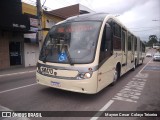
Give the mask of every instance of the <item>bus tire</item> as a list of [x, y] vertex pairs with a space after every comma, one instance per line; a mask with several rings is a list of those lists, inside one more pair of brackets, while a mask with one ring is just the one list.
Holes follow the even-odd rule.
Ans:
[[130, 70], [135, 71], [136, 67], [136, 59], [135, 59], [133, 67], [133, 68]]
[[111, 85], [114, 86], [119, 78], [120, 78], [120, 66], [118, 64], [114, 72], [113, 81]]
[[132, 70], [133, 71], [135, 71], [136, 67], [136, 65], [134, 63]]

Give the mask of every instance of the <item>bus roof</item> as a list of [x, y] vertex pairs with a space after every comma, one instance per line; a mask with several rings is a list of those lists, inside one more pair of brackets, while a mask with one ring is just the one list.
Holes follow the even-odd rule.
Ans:
[[66, 22], [78, 21], [89, 20], [102, 21], [103, 21], [108, 14], [106, 13], [92, 13], [88, 14], [85, 14], [71, 17], [67, 19], [66, 18]]
[[67, 19], [56, 24], [57, 25], [63, 23], [70, 22], [87, 21], [87, 20], [91, 21], [89, 20], [94, 21], [102, 21], [102, 23], [107, 16], [109, 17], [107, 18], [111, 18], [121, 25], [121, 26], [131, 33], [133, 35], [139, 39], [141, 39], [139, 37], [134, 35], [128, 28], [127, 30], [127, 27], [122, 24], [118, 19], [111, 14], [107, 13], [87, 13], [89, 14], [84, 14], [71, 17], [67, 18]]

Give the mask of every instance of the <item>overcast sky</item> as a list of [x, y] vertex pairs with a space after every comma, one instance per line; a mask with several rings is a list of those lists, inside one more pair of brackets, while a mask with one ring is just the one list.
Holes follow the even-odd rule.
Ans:
[[[160, 0], [46, 0], [45, 6], [46, 6], [52, 9], [56, 9], [67, 6], [79, 3], [91, 9], [96, 12], [103, 12], [119, 15], [117, 18], [128, 28], [129, 28], [131, 32], [138, 36], [143, 40], [148, 41], [149, 34], [150, 35], [157, 35], [157, 36], [160, 40]], [[43, 4], [45, 0], [41, 0], [42, 5]], [[27, 1], [28, 0], [23, 0], [23, 1]], [[155, 20], [157, 21], [152, 21]]]

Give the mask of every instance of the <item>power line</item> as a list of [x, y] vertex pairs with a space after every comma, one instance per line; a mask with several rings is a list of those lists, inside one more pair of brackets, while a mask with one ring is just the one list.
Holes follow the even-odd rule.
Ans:
[[42, 8], [46, 2], [46, 0], [45, 0], [42, 5]]

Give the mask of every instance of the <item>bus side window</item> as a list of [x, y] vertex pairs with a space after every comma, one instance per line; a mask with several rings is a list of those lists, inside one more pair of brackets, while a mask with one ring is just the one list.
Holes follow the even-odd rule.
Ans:
[[145, 46], [143, 42], [142, 45], [142, 52], [145, 52]]
[[119, 25], [115, 22], [113, 22], [113, 35], [114, 33], [113, 38], [113, 48], [116, 50], [121, 50], [121, 26]]
[[136, 52], [137, 50], [137, 38], [135, 36], [134, 40], [135, 44], [134, 42], [135, 47], [134, 48]]
[[132, 49], [132, 45], [131, 47], [132, 42], [131, 44], [132, 40], [132, 37], [130, 33], [128, 33], [128, 51], [131, 51]]
[[111, 48], [112, 50], [111, 45], [111, 28], [109, 24], [106, 24], [104, 29], [102, 38], [100, 50], [99, 63], [104, 62], [111, 56], [112, 52]]
[[126, 39], [124, 30], [122, 30], [122, 50], [125, 51], [126, 50], [125, 48], [126, 44], [125, 46], [126, 42], [125, 39]]

